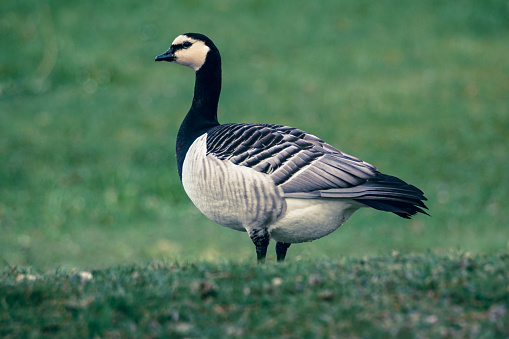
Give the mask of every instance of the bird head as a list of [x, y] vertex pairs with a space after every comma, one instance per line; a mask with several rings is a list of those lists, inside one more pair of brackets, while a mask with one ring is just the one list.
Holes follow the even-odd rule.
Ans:
[[202, 34], [194, 33], [187, 33], [178, 36], [172, 43], [169, 49], [164, 53], [156, 57], [154, 61], [165, 61], [172, 62], [192, 68], [196, 72], [203, 66], [206, 61], [207, 56], [211, 50], [217, 51], [217, 49], [211, 40]]

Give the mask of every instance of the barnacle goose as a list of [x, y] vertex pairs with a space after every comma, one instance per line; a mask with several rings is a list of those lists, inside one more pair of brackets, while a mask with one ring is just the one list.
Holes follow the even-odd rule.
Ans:
[[298, 129], [282, 125], [234, 123], [220, 125], [217, 119], [217, 110], [221, 87], [221, 60], [219, 51], [209, 37], [196, 33], [187, 33], [177, 37], [165, 53], [156, 57], [154, 61], [167, 61], [190, 67], [196, 72], [196, 79], [192, 104], [178, 131], [176, 149], [179, 176], [186, 192], [191, 200], [204, 215], [218, 224], [240, 231], [247, 231], [256, 248], [258, 262], [265, 259], [268, 245], [271, 238], [276, 241], [276, 255], [278, 261], [284, 261], [289, 244], [311, 241], [325, 236], [337, 229], [359, 208], [368, 206], [379, 210], [392, 212], [404, 218], [409, 218], [418, 212], [426, 214], [425, 198], [422, 191], [396, 177], [380, 173], [374, 166], [340, 151], [313, 135]]

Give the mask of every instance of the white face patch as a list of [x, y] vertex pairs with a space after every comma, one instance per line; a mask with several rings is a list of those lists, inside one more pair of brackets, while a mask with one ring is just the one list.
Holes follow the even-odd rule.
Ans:
[[207, 54], [210, 49], [203, 41], [197, 40], [189, 37], [185, 35], [180, 35], [173, 41], [172, 45], [180, 45], [187, 41], [193, 44], [187, 48], [182, 48], [176, 51], [175, 54], [176, 59], [175, 62], [182, 65], [192, 68], [194, 71], [198, 71], [205, 62]]

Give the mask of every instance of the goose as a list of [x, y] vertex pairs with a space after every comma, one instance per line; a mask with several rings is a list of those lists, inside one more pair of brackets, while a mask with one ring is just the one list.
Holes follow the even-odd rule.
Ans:
[[188, 33], [177, 36], [167, 51], [156, 57], [154, 61], [166, 61], [189, 67], [195, 71], [194, 95], [191, 106], [178, 131], [176, 143], [176, 157], [179, 177], [186, 193], [197, 208], [207, 217], [216, 223], [235, 230], [247, 232], [256, 248], [257, 262], [263, 262], [267, 254], [267, 248], [271, 239], [276, 241], [276, 261], [284, 261], [290, 244], [312, 241], [323, 237], [338, 229], [358, 208], [367, 207], [390, 212], [407, 219], [419, 212], [427, 215], [424, 194], [421, 190], [394, 176], [383, 174], [374, 166], [357, 158], [342, 152], [315, 136], [302, 130], [282, 125], [245, 123], [219, 124], [217, 117], [218, 102], [220, 95], [222, 74], [220, 53], [214, 43], [205, 35], [197, 33]]

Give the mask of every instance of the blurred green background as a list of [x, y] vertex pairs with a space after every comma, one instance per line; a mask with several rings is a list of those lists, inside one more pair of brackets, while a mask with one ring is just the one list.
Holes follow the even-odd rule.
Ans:
[[409, 222], [392, 214], [365, 209], [356, 213], [338, 232], [312, 243], [293, 245], [288, 258], [377, 255], [393, 249], [416, 252], [455, 249], [482, 253], [508, 250], [509, 153], [509, 3], [505, 0], [400, 1], [396, 0], [285, 1], [223, 0], [141, 1], [5, 0], [0, 2], [0, 265], [31, 265], [43, 269], [59, 267], [94, 267], [164, 258], [191, 260], [254, 259], [254, 248], [247, 235], [217, 225], [203, 217], [186, 197], [177, 176], [174, 147], [176, 132], [191, 103], [195, 74], [188, 68], [152, 61], [182, 32], [201, 32], [212, 38], [223, 55], [223, 88], [220, 106], [220, 122], [259, 122], [285, 124], [307, 130], [344, 151], [376, 165], [383, 172], [398, 176], [424, 190], [432, 217], [419, 215]]

